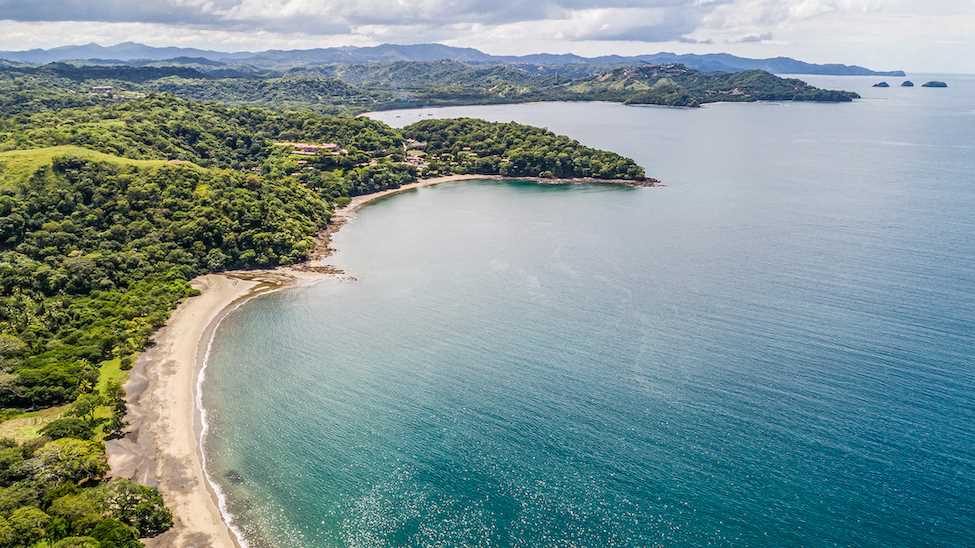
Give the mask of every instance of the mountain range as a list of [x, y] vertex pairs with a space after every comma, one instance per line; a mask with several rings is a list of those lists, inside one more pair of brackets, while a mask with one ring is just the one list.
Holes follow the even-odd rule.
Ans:
[[834, 64], [814, 64], [786, 57], [759, 59], [746, 58], [724, 53], [702, 54], [680, 54], [665, 52], [633, 56], [614, 55], [593, 57], [585, 57], [573, 54], [558, 54], [544, 53], [515, 56], [501, 56], [488, 54], [476, 49], [455, 47], [438, 44], [417, 44], [407, 45], [385, 44], [367, 47], [350, 46], [293, 50], [268, 50], [256, 52], [224, 52], [191, 48], [169, 47], [155, 47], [132, 42], [127, 42], [109, 46], [103, 46], [93, 43], [81, 45], [19, 51], [0, 51], [0, 60], [23, 63], [40, 64], [64, 61], [98, 60], [103, 61], [162, 61], [180, 58], [190, 58], [231, 65], [249, 65], [271, 68], [282, 68], [316, 64], [352, 64], [405, 61], [440, 61], [447, 60], [478, 64], [516, 64], [558, 66], [584, 64], [596, 65], [669, 64], [680, 63], [692, 69], [707, 72], [735, 72], [749, 70], [760, 70], [783, 74], [905, 76], [903, 71], [878, 71], [856, 65]]

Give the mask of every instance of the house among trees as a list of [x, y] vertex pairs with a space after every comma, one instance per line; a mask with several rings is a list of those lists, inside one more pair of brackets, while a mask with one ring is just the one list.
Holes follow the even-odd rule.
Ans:
[[113, 86], [92, 86], [90, 89], [90, 93], [94, 94], [110, 96], [113, 95], [114, 90]]
[[299, 156], [309, 156], [330, 155], [334, 156], [348, 153], [345, 149], [340, 148], [338, 144], [332, 143], [324, 143], [320, 144], [291, 142], [278, 142], [277, 145], [292, 147], [291, 154]]
[[407, 163], [417, 168], [425, 168], [429, 165], [425, 157], [426, 153], [422, 151], [418, 150], [408, 150], [406, 156], [406, 163]]

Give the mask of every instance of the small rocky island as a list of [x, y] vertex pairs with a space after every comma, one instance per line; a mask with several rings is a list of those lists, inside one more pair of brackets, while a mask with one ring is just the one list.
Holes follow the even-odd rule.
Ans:
[[931, 88], [946, 88], [949, 86], [945, 82], [939, 81], [930, 81], [923, 84], [922, 87]]
[[901, 87], [914, 87], [915, 85], [912, 81], [908, 80], [905, 80], [905, 81], [901, 83]]
[[877, 83], [873, 85], [873, 87], [878, 88], [888, 88], [891, 86], [886, 81], [882, 81]]

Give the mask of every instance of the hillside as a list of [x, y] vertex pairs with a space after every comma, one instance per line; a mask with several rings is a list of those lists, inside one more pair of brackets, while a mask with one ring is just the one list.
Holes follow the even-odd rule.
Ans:
[[471, 118], [441, 120], [424, 120], [403, 128], [404, 135], [415, 142], [424, 143], [424, 152], [433, 174], [468, 173], [513, 176], [540, 176], [544, 178], [572, 177], [641, 180], [646, 176], [644, 170], [632, 161], [613, 153], [583, 146], [576, 141], [544, 129], [515, 123], [493, 123]]
[[330, 65], [318, 68], [320, 72], [333, 76], [352, 85], [373, 88], [384, 88], [396, 90], [409, 89], [418, 90], [430, 87], [443, 86], [455, 86], [467, 88], [488, 88], [505, 85], [513, 87], [538, 85], [538, 75], [522, 67], [505, 65], [482, 66], [450, 61], [413, 62], [399, 61], [400, 62], [347, 65]]
[[184, 160], [206, 167], [222, 167], [242, 170], [258, 167], [269, 154], [271, 141], [310, 139], [317, 142], [335, 142], [355, 153], [371, 157], [402, 146], [402, 137], [396, 131], [381, 123], [362, 117], [323, 116], [307, 112], [285, 112], [263, 109], [206, 104], [164, 96], [152, 96], [93, 107], [40, 112], [16, 118], [0, 119], [0, 151], [74, 144], [114, 155], [140, 159]]
[[[188, 282], [195, 274], [234, 267], [269, 266], [294, 262], [306, 256], [330, 213], [327, 205], [315, 192], [290, 179], [273, 180], [257, 175], [178, 162], [125, 158], [73, 145], [0, 152], [0, 414], [4, 419], [33, 416], [33, 434], [19, 444], [0, 439], [0, 546], [48, 546], [65, 537], [77, 537], [64, 546], [140, 546], [139, 538], [156, 536], [173, 525], [173, 518], [157, 490], [121, 479], [110, 479], [103, 441], [126, 435], [126, 405], [122, 384], [134, 358], [181, 300], [197, 293]], [[43, 415], [20, 412], [53, 407]]]
[[401, 61], [391, 63], [309, 66], [283, 71], [236, 70], [236, 76], [228, 77], [226, 68], [215, 70], [205, 66], [139, 66], [54, 64], [41, 66], [0, 68], [0, 90], [9, 90], [9, 96], [0, 95], [0, 113], [15, 114], [62, 107], [112, 104], [154, 93], [167, 93], [188, 99], [212, 101], [229, 104], [271, 106], [277, 109], [305, 109], [330, 114], [359, 113], [364, 111], [416, 106], [482, 104], [561, 100], [597, 100], [690, 107], [717, 101], [785, 100], [843, 102], [859, 97], [852, 93], [817, 89], [797, 80], [782, 78], [760, 70], [731, 73], [709, 73], [696, 71], [682, 65], [644, 65], [613, 68], [574, 64], [572, 69], [525, 65], [482, 65], [448, 61], [414, 62]]
[[6, 370], [15, 377], [0, 389], [0, 407], [34, 407], [68, 403], [79, 395], [78, 377], [94, 365], [142, 349], [153, 329], [166, 319], [167, 311], [189, 290], [184, 280], [211, 269], [287, 264], [300, 259], [312, 248], [312, 238], [328, 218], [328, 206], [310, 190], [289, 179], [275, 180], [224, 170], [210, 170], [190, 164], [131, 160], [73, 146], [3, 153], [3, 215], [0, 284], [0, 326], [5, 337], [14, 338], [23, 349], [6, 357]]
[[845, 102], [858, 98], [857, 94], [850, 92], [823, 90], [796, 79], [784, 79], [763, 71], [749, 71], [737, 73], [704, 73], [692, 70], [682, 65], [663, 65], [620, 68], [598, 76], [576, 82], [567, 83], [552, 91], [553, 95], [568, 98], [580, 98], [619, 101], [629, 104], [649, 104], [675, 106], [695, 107], [705, 103], [730, 101], [743, 102], [766, 100]]
[[159, 92], [170, 93], [189, 99], [216, 101], [234, 104], [274, 105], [279, 108], [296, 108], [314, 105], [316, 110], [337, 112], [347, 108], [368, 108], [391, 99], [391, 94], [382, 90], [370, 91], [354, 87], [338, 79], [312, 76], [292, 75], [283, 77], [262, 79], [252, 78], [192, 78], [175, 77], [160, 79], [138, 88], [147, 92]]
[[62, 145], [52, 147], [24, 150], [15, 150], [0, 152], [0, 188], [11, 188], [24, 183], [30, 176], [53, 163], [55, 158], [62, 157], [72, 157], [88, 161], [121, 166], [130, 166], [138, 168], [154, 168], [162, 167], [173, 162], [162, 160], [137, 160], [115, 156], [73, 145]]

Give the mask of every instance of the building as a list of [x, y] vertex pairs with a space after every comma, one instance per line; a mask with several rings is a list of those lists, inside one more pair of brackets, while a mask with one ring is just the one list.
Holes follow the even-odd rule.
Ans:
[[406, 156], [406, 163], [420, 169], [425, 169], [429, 164], [426, 159], [426, 153], [418, 150], [408, 150]]
[[338, 155], [347, 153], [347, 150], [340, 148], [338, 144], [334, 143], [320, 143], [322, 144], [313, 143], [279, 142], [274, 144], [291, 148], [291, 154], [299, 156]]

